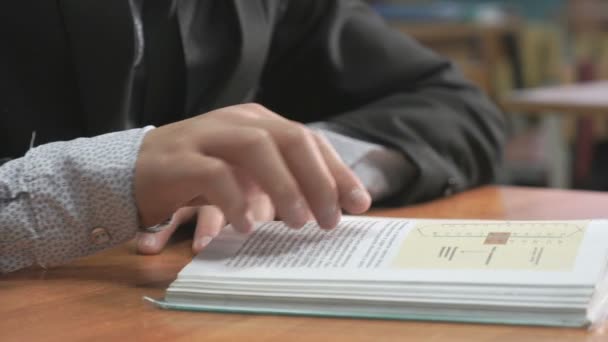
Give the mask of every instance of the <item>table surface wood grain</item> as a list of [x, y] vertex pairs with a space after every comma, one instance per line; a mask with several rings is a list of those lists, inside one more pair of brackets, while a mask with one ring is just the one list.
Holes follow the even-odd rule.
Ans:
[[[188, 240], [173, 243], [163, 254], [155, 256], [137, 256], [131, 243], [100, 254], [46, 270], [32, 268], [0, 276], [0, 341], [63, 341], [86, 340], [120, 341], [127, 340], [158, 341], [188, 341], [192, 340], [219, 341], [349, 341], [483, 341], [608, 341], [608, 333], [598, 330], [520, 326], [326, 318], [184, 312], [157, 309], [141, 300], [143, 296], [161, 297], [178, 272], [192, 258]], [[605, 217], [608, 206], [608, 194], [576, 191], [504, 187], [484, 187], [447, 198], [428, 203], [405, 208], [375, 211], [371, 215], [420, 218], [539, 219], [573, 219]]]

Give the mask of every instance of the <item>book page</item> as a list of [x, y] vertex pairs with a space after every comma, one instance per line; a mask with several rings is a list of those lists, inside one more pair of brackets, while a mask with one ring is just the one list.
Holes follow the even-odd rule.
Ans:
[[234, 277], [252, 279], [293, 279], [358, 280], [381, 279], [385, 281], [442, 282], [521, 284], [592, 284], [604, 269], [608, 247], [608, 221], [494, 221], [472, 220], [420, 220], [348, 217], [335, 229], [325, 232], [312, 222], [300, 229], [290, 229], [280, 222], [260, 223], [252, 234], [244, 235], [227, 228], [179, 274], [180, 278]]
[[[246, 239], [231, 255], [224, 260], [224, 266], [230, 268], [302, 268], [315, 269], [338, 268], [375, 268], [386, 266], [390, 260], [386, 256], [396, 246], [395, 242], [400, 241], [405, 233], [409, 230], [410, 221], [404, 220], [385, 221], [363, 220], [349, 220], [342, 223], [339, 228], [328, 231], [321, 230], [313, 222], [298, 230], [287, 228], [282, 222], [270, 222], [260, 225], [253, 234]], [[233, 249], [229, 246], [222, 247]]]

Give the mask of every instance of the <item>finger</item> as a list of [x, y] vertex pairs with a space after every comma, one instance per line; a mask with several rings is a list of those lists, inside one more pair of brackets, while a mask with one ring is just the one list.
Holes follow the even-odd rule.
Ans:
[[320, 227], [328, 229], [333, 228], [339, 223], [341, 217], [337, 181], [333, 176], [310, 130], [301, 124], [291, 123], [287, 129], [281, 129], [273, 122], [261, 120], [260, 124], [267, 124], [267, 129], [276, 131], [281, 149], [291, 170], [294, 174], [309, 204], [310, 208]]
[[[290, 227], [301, 227], [306, 223], [308, 207], [305, 198], [300, 191], [298, 184], [293, 176], [275, 142], [273, 136], [266, 130], [254, 127], [242, 127], [228, 126], [225, 131], [215, 130], [214, 134], [204, 144], [206, 154], [225, 160], [246, 172], [270, 197], [279, 215]], [[229, 222], [234, 223], [231, 218], [227, 216]]]
[[182, 208], [176, 211], [171, 220], [164, 229], [156, 233], [138, 233], [136, 240], [136, 248], [138, 253], [145, 254], [158, 254], [165, 246], [170, 237], [180, 225], [189, 221], [196, 213], [197, 208], [186, 207], [188, 208]]
[[350, 213], [355, 214], [361, 214], [369, 209], [372, 201], [369, 193], [356, 175], [348, 166], [344, 164], [335, 150], [327, 140], [320, 134], [313, 133], [318, 146], [333, 176], [337, 183], [337, 187], [339, 195], [340, 206]]
[[276, 139], [278, 146], [285, 161], [296, 180], [300, 189], [307, 201], [309, 208], [322, 228], [333, 228], [338, 224], [341, 214], [337, 182], [330, 170], [311, 131], [303, 125], [287, 120], [261, 119], [249, 121], [248, 126], [258, 127], [267, 131]]
[[232, 167], [222, 160], [212, 157], [200, 156], [197, 158], [193, 158], [190, 164], [191, 168], [191, 172], [187, 177], [186, 182], [195, 188], [198, 195], [189, 202], [197, 202], [197, 198], [204, 198], [199, 202], [205, 202], [209, 204], [217, 206], [228, 220], [232, 223], [236, 230], [243, 232], [249, 232], [253, 227], [254, 221], [249, 209], [245, 191], [241, 187], [236, 178]]
[[196, 227], [192, 248], [193, 252], [197, 254], [203, 250], [219, 233], [225, 224], [225, 219], [223, 214], [217, 206], [208, 205], [206, 206], [199, 207], [198, 212]]
[[251, 194], [248, 200], [250, 204], [251, 211], [255, 221], [269, 221], [275, 219], [275, 210], [271, 200], [269, 196], [260, 190], [259, 190], [252, 194]]
[[288, 121], [287, 119], [263, 106], [257, 103], [246, 103], [224, 108], [227, 109], [226, 113], [222, 113], [224, 118], [234, 120], [237, 122], [243, 119], [272, 119]]
[[[338, 201], [338, 191], [344, 191], [341, 186], [350, 185], [353, 178], [355, 182], [359, 181], [342, 162], [339, 157], [327, 158], [333, 163], [342, 164], [342, 168], [332, 166], [336, 171], [335, 175], [346, 175], [347, 179], [343, 182], [337, 182], [332, 179], [334, 174], [324, 167], [326, 160], [317, 147], [318, 142], [313, 138], [311, 139], [312, 132], [306, 127], [289, 120], [256, 103], [250, 103], [236, 106], [231, 110], [229, 119], [233, 122], [241, 125], [245, 122], [248, 127], [259, 127], [270, 131], [273, 136], [278, 138], [279, 145], [288, 165], [298, 181], [300, 189], [307, 199], [308, 205], [306, 211], [307, 220], [311, 218], [310, 206], [314, 208], [319, 225], [325, 228], [332, 228], [339, 222], [341, 213]], [[350, 212], [362, 212], [368, 209], [361, 209], [364, 205], [351, 205], [351, 201], [345, 201]], [[368, 192], [362, 187], [363, 191], [353, 191], [351, 197], [359, 195], [364, 197]]]

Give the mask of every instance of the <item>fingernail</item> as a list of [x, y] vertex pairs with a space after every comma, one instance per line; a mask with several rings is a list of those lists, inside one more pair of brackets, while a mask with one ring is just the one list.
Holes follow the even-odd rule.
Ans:
[[307, 206], [304, 200], [299, 200], [295, 201], [292, 205], [289, 210], [289, 215], [288, 222], [286, 222], [290, 227], [294, 228], [298, 228], [305, 224], [308, 220], [309, 216]]
[[213, 237], [211, 236], [203, 236], [197, 240], [195, 244], [195, 249], [199, 251], [203, 249], [205, 247], [212, 241]]
[[339, 207], [337, 206], [333, 206], [325, 212], [325, 213], [321, 218], [319, 222], [320, 227], [324, 229], [332, 229], [336, 227], [339, 222], [341, 218], [341, 211]]
[[155, 235], [151, 234], [147, 234], [146, 236], [145, 234], [141, 242], [142, 246], [150, 247], [154, 247], [156, 245], [157, 239]]
[[370, 201], [371, 201], [371, 196], [370, 198], [369, 192], [364, 189], [358, 187], [353, 189], [350, 193], [350, 198], [353, 202], [362, 203], [366, 203]]

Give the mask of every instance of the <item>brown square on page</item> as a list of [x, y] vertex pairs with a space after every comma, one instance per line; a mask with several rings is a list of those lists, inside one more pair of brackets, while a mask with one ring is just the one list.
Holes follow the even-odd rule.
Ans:
[[489, 232], [484, 242], [484, 244], [495, 244], [493, 245], [500, 244], [506, 244], [511, 234], [512, 233], [506, 232]]

